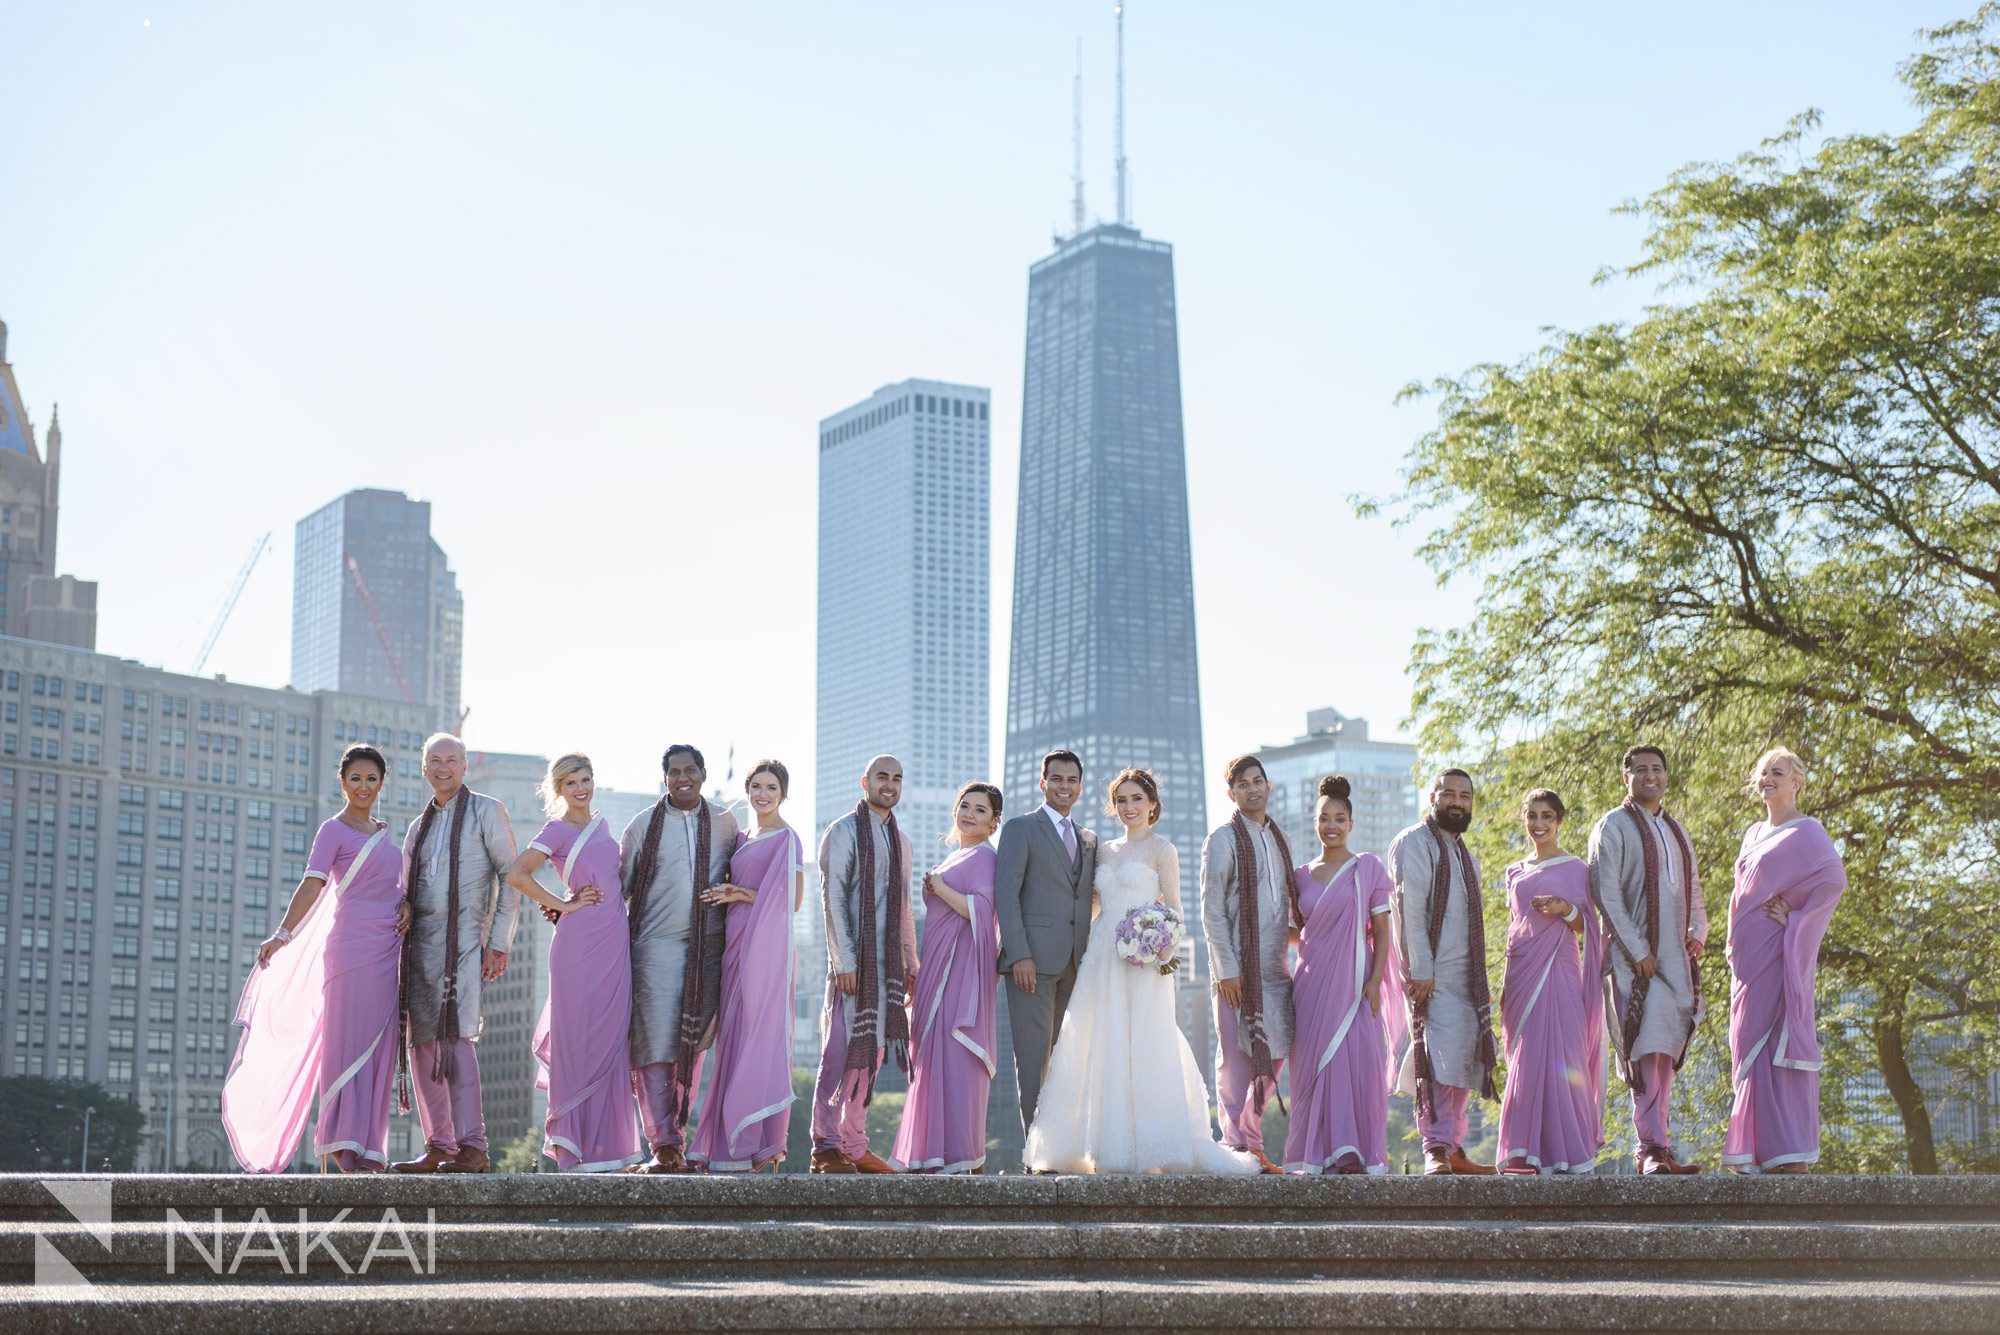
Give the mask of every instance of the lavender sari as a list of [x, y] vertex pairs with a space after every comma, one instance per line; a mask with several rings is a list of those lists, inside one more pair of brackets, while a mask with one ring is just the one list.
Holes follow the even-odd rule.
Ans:
[[621, 895], [619, 850], [600, 813], [581, 829], [560, 818], [550, 820], [527, 847], [544, 853], [569, 892], [594, 884], [603, 895], [601, 902], [563, 914], [555, 926], [549, 949], [550, 994], [532, 1040], [539, 1068], [537, 1087], [548, 1092], [544, 1152], [563, 1171], [594, 1172], [620, 1169], [644, 1160], [631, 1088], [628, 1039], [631, 1014], [631, 984], [628, 924]]
[[1306, 865], [1294, 871], [1304, 923], [1292, 988], [1295, 1022], [1291, 1064], [1292, 1104], [1284, 1155], [1286, 1169], [1313, 1175], [1336, 1170], [1344, 1159], [1370, 1173], [1387, 1172], [1386, 1114], [1395, 1056], [1406, 1040], [1407, 1027], [1397, 952], [1389, 948], [1378, 1013], [1369, 1007], [1363, 990], [1377, 933], [1390, 932], [1391, 882], [1384, 866], [1373, 854], [1361, 854], [1346, 862], [1323, 887]]
[[[1603, 962], [1602, 926], [1590, 893], [1588, 863], [1567, 853], [1532, 866], [1522, 861], [1506, 869], [1510, 916], [1500, 1017], [1508, 1071], [1500, 1111], [1497, 1161], [1502, 1165], [1522, 1162], [1542, 1173], [1590, 1172], [1604, 1143], [1605, 1015], [1600, 999]], [[1533, 897], [1546, 894], [1568, 901], [1582, 920], [1580, 937], [1567, 921], [1534, 910]]]
[[232, 1022], [243, 1030], [222, 1094], [222, 1121], [239, 1162], [250, 1173], [282, 1172], [295, 1152], [315, 1089], [321, 1102], [315, 1153], [333, 1156], [343, 1169], [385, 1165], [396, 1062], [401, 938], [396, 929], [402, 882], [401, 858], [384, 825], [364, 834], [336, 818], [323, 822], [312, 845], [306, 877], [322, 879], [325, 886], [290, 941], [263, 967], [253, 967]]
[[721, 966], [721, 1001], [708, 1095], [689, 1145], [689, 1156], [706, 1162], [712, 1171], [747, 1171], [780, 1157], [786, 1148], [793, 1095], [791, 1077], [795, 971], [791, 917], [802, 852], [797, 834], [787, 825], [752, 837], [740, 833], [729, 865], [732, 882], [758, 892], [754, 903], [728, 905], [725, 918], [726, 943]]
[[[1819, 1073], [1822, 1064], [1814, 1008], [1817, 955], [1847, 880], [1841, 857], [1823, 825], [1801, 816], [1774, 829], [1761, 822], [1747, 831], [1736, 867], [1730, 909], [1727, 957], [1732, 971], [1730, 1037], [1735, 1098], [1726, 1135], [1723, 1162], [1752, 1172], [1819, 1158]], [[1763, 911], [1774, 899], [1788, 905], [1789, 917], [1782, 926]]]
[[890, 1161], [901, 1170], [950, 1173], [978, 1171], [985, 1163], [987, 1110], [997, 1048], [996, 1021], [1000, 935], [994, 902], [997, 856], [992, 847], [982, 844], [953, 852], [934, 871], [941, 881], [966, 897], [970, 917], [962, 917], [926, 889], [926, 924], [912, 1007], [912, 1081]]

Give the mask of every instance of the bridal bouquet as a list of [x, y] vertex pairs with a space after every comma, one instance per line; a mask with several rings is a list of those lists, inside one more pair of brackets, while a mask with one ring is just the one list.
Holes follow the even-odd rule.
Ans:
[[1156, 903], [1133, 909], [1121, 920], [1115, 931], [1116, 952], [1124, 962], [1136, 967], [1153, 966], [1163, 975], [1172, 974], [1179, 965], [1178, 946], [1186, 938], [1186, 927], [1180, 914], [1171, 907]]

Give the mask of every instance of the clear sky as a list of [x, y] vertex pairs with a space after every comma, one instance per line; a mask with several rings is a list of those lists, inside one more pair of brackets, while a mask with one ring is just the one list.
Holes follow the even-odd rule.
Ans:
[[[0, 306], [22, 390], [40, 427], [59, 400], [65, 432], [62, 568], [102, 582], [100, 649], [185, 670], [255, 537], [275, 535], [207, 669], [267, 685], [288, 679], [292, 524], [342, 491], [370, 484], [426, 497], [465, 594], [467, 732], [475, 749], [592, 752], [603, 783], [650, 787], [665, 740], [780, 757], [811, 774], [816, 420], [907, 375], [992, 387], [995, 770], [1003, 717], [1027, 267], [1067, 215], [1073, 50], [1084, 42], [1087, 185], [1093, 213], [1110, 211], [1112, 6], [1103, 2], [286, 5], [0, 1]], [[1346, 496], [1388, 492], [1428, 409], [1391, 404], [1402, 384], [1529, 351], [1542, 327], [1631, 317], [1656, 296], [1646, 285], [1589, 286], [1595, 269], [1636, 257], [1640, 226], [1609, 211], [1690, 160], [1732, 156], [1817, 105], [1830, 132], [1901, 129], [1912, 117], [1894, 73], [1920, 28], [1958, 18], [1972, 3], [1272, 4], [1135, 0], [1128, 13], [1128, 140], [1136, 223], [1175, 246], [1208, 759], [1296, 734], [1308, 708], [1329, 704], [1392, 732], [1408, 712], [1407, 657], [1416, 628], [1462, 619], [1471, 590], [1438, 591], [1405, 533], [1353, 518]], [[811, 818], [803, 782], [790, 814]]]

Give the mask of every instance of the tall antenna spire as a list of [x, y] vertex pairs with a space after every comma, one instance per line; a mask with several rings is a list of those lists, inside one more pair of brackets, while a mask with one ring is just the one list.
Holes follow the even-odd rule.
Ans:
[[1127, 163], [1124, 143], [1125, 101], [1123, 20], [1124, 0], [1119, 0], [1114, 6], [1117, 32], [1116, 47], [1115, 161], [1116, 220], [1119, 225], [1129, 225], [1127, 179]]
[[1073, 169], [1072, 176], [1073, 194], [1071, 206], [1072, 218], [1072, 236], [1080, 235], [1085, 230], [1086, 220], [1082, 148], [1082, 109], [1081, 86], [1082, 77], [1081, 40], [1079, 36], [1076, 46], [1076, 65], [1073, 80]]

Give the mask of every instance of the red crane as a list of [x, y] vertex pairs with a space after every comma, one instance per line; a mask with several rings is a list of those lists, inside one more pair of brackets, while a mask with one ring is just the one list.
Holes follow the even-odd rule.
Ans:
[[344, 556], [347, 571], [359, 594], [366, 614], [379, 640], [389, 666], [396, 680], [404, 702], [414, 703], [408, 683], [392, 645], [385, 626], [377, 610], [373, 596], [352, 553]]

